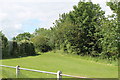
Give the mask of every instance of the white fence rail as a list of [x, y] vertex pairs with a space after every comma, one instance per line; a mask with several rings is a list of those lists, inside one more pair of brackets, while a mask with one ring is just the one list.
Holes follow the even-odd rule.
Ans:
[[[20, 70], [24, 70], [36, 72], [45, 73], [50, 74], [57, 75], [57, 80], [61, 80], [62, 78], [62, 76], [64, 76], [76, 78], [86, 78], [86, 77], [74, 76], [72, 75], [62, 74], [62, 71], [58, 71], [57, 73], [44, 71], [37, 70], [24, 68], [20, 68], [20, 66], [16, 66], [16, 67], [4, 65], [0, 65], [2, 67], [15, 68], [16, 70], [16, 78], [17, 78], [20, 72]], [[89, 78], [87, 78], [87, 79], [88, 79]]]

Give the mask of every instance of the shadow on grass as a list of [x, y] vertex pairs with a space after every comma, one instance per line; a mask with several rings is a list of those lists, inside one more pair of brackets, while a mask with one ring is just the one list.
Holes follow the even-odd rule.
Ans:
[[36, 56], [41, 55], [43, 54], [34, 54], [34, 55], [22, 56], [17, 56], [11, 57], [7, 57], [0, 59], [1, 60], [7, 59], [11, 59], [22, 58], [32, 56]]

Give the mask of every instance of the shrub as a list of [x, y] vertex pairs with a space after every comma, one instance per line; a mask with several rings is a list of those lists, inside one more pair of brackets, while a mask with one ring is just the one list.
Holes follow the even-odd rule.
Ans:
[[35, 55], [35, 48], [32, 42], [27, 40], [22, 40], [19, 44], [19, 56], [30, 56]]
[[41, 52], [46, 52], [50, 50], [51, 50], [51, 48], [48, 43], [48, 41], [49, 39], [43, 36], [39, 35], [31, 39], [33, 42], [38, 52], [40, 51]]

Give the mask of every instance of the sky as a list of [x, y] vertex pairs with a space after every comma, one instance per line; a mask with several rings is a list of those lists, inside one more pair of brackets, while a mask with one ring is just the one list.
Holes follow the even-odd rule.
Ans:
[[[0, 31], [1, 31], [5, 34], [8, 39], [12, 39], [12, 38], [20, 33], [27, 32], [33, 33], [35, 29], [40, 28], [48, 28], [52, 27], [55, 20], [59, 19], [59, 14], [67, 13], [68, 12], [72, 10], [73, 10], [73, 6], [78, 4], [77, 3], [81, 0], [0, 0]], [[106, 6], [106, 0], [91, 0], [92, 2], [96, 4], [100, 4], [100, 5], [105, 12], [106, 12], [106, 15], [108, 15], [112, 14], [112, 12], [108, 6]]]

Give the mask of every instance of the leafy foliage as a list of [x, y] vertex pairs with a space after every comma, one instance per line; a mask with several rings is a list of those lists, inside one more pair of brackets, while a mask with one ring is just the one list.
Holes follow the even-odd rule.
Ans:
[[31, 40], [29, 39], [33, 36], [28, 32], [24, 32], [26, 33], [19, 34], [15, 37], [13, 37], [13, 40], [16, 41], [29, 40]]
[[108, 20], [104, 20], [100, 33], [101, 35], [102, 33], [102, 38], [98, 39], [100, 40], [100, 43], [102, 47], [102, 52], [101, 56], [105, 58], [113, 59], [117, 58], [119, 54], [118, 49], [119, 51], [118, 46], [118, 31], [117, 33], [118, 29], [118, 28], [116, 20], [110, 20], [106, 19]]
[[22, 40], [19, 44], [19, 56], [32, 56], [36, 54], [35, 52], [35, 48], [32, 42], [30, 41]]
[[46, 52], [52, 49], [50, 47], [48, 44], [48, 38], [47, 38], [43, 36], [39, 35], [40, 36], [37, 36], [31, 39], [35, 46], [37, 50], [38, 51], [42, 52]]
[[26, 41], [27, 37], [23, 38], [25, 39], [21, 38], [18, 39], [18, 37], [15, 39], [18, 41], [8, 41], [8, 40], [1, 31], [0, 34], [0, 38], [1, 36], [0, 41], [0, 47], [2, 50], [2, 57], [3, 59], [6, 58], [20, 57], [27, 56], [31, 56], [37, 54], [35, 52], [35, 48], [32, 42], [27, 40]]
[[8, 40], [2, 32], [0, 30], [0, 53], [2, 53], [2, 56], [3, 58], [8, 56]]
[[97, 57], [106, 58], [110, 60], [116, 60], [119, 56], [119, 29], [117, 20], [120, 21], [116, 18], [119, 16], [118, 9], [118, 5], [111, 2], [108, 2], [107, 5], [110, 6], [110, 7], [112, 11], [117, 14], [110, 15], [109, 17], [105, 17], [105, 13], [98, 4], [93, 4], [90, 0], [89, 2], [81, 1], [78, 4], [78, 5], [73, 6], [73, 10], [68, 13], [64, 13], [61, 15], [60, 15], [58, 20], [56, 20], [53, 27], [49, 29], [40, 28], [35, 30], [34, 36], [35, 37], [31, 39], [35, 45], [38, 51], [44, 52], [48, 51], [52, 49], [62, 50], [68, 53], [73, 54], [82, 55], [82, 56], [86, 55], [94, 57]]
[[[58, 47], [63, 46], [64, 50], [65, 50], [72, 52], [76, 54], [85, 55], [90, 55], [94, 56], [95, 55], [99, 55], [97, 54], [91, 54], [93, 50], [94, 51], [97, 53], [101, 52], [100, 51], [99, 46], [98, 47], [97, 42], [99, 35], [95, 35], [99, 30], [100, 26], [101, 28], [101, 23], [100, 23], [103, 18], [104, 20], [104, 14], [105, 12], [101, 10], [100, 6], [96, 4], [94, 4], [91, 2], [79, 2], [78, 5], [73, 7], [74, 9], [75, 10], [68, 12], [70, 13], [65, 14], [65, 13], [60, 16], [60, 19], [55, 22], [55, 27], [54, 27], [56, 32], [55, 33], [57, 39], [55, 43], [56, 43]], [[71, 50], [68, 49], [70, 48]]]

